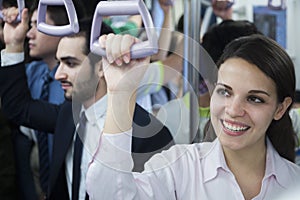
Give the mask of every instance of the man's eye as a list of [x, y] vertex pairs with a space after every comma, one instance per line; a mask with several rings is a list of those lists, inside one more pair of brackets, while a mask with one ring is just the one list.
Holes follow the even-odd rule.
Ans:
[[76, 66], [76, 63], [72, 62], [66, 62], [66, 63], [69, 67], [73, 67]]

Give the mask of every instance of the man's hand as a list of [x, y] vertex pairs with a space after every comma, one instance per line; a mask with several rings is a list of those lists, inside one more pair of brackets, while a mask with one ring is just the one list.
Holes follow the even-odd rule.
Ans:
[[21, 18], [21, 22], [17, 23], [15, 21], [18, 15], [18, 9], [14, 7], [10, 7], [10, 8], [3, 9], [2, 14], [3, 12], [3, 17], [5, 22], [3, 31], [4, 37], [4, 41], [6, 46], [5, 50], [9, 53], [23, 52], [24, 50], [24, 43], [29, 26], [28, 25], [29, 16], [28, 15], [28, 9], [25, 8], [22, 12]]
[[231, 6], [229, 7], [227, 7], [227, 2], [225, 1], [221, 1], [213, 0], [212, 3], [213, 11], [215, 15], [219, 17], [223, 20], [227, 20], [232, 19], [232, 13], [233, 11]]
[[168, 13], [169, 13], [169, 12], [173, 6], [172, 2], [171, 4], [167, 3], [170, 1], [166, 0], [159, 0], [159, 3], [162, 9], [165, 14]]

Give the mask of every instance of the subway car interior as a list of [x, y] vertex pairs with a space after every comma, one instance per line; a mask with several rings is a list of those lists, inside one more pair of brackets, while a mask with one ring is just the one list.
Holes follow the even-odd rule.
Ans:
[[282, 200], [300, 199], [300, 28], [300, 0], [91, 0], [0, 0], [1, 43], [0, 100], [0, 200], [31, 200], [140, 199], [164, 200], [171, 199], [194, 200], [198, 199], [211, 200], [229, 199]]

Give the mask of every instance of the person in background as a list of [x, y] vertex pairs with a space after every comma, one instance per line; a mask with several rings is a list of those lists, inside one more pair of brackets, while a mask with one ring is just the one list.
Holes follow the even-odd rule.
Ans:
[[300, 166], [300, 91], [298, 90], [296, 90], [295, 95], [295, 100], [293, 104], [292, 109], [290, 111], [290, 116], [293, 124], [294, 130], [297, 136], [297, 141], [296, 154], [296, 158], [295, 162]]
[[[15, 134], [14, 142], [14, 146], [16, 154], [17, 179], [20, 199], [30, 200], [39, 199], [47, 194], [49, 179], [49, 172], [52, 154], [53, 139], [53, 135], [21, 126], [19, 131]], [[55, 81], [54, 76], [58, 65], [55, 56], [58, 44], [61, 38], [59, 37], [50, 36], [38, 31], [37, 26], [37, 15], [38, 1], [36, 1], [32, 4], [31, 11], [30, 28], [26, 35], [28, 39], [29, 55], [32, 61], [26, 64], [26, 70], [27, 80], [31, 95], [35, 99], [41, 99], [58, 105], [64, 101], [63, 91], [58, 81]], [[49, 6], [47, 9], [46, 18], [46, 23], [53, 25], [63, 25], [68, 24], [68, 17], [64, 7], [60, 6], [53, 7]]]
[[[29, 61], [26, 65], [26, 72], [28, 84], [31, 94], [34, 99], [41, 99], [58, 105], [64, 101], [63, 91], [59, 82], [54, 79], [54, 75], [58, 66], [55, 56], [56, 50], [61, 37], [50, 36], [37, 30], [38, 5], [39, 1], [37, 0], [31, 2], [30, 11], [31, 15], [30, 24], [30, 28], [26, 35], [27, 37], [25, 43], [28, 48], [29, 57], [24, 60]], [[48, 133], [48, 137], [40, 131], [35, 130], [24, 127], [20, 127], [21, 131], [17, 132], [14, 139], [15, 145], [14, 145], [16, 154], [19, 190], [19, 195], [21, 199], [39, 199], [40, 197], [47, 196], [48, 185], [49, 181], [49, 171], [51, 162], [53, 141], [53, 135]], [[68, 24], [69, 21], [66, 10], [64, 6], [47, 6], [47, 11], [45, 14], [47, 24], [58, 26]], [[74, 1], [78, 18], [84, 17], [85, 13], [81, 9], [77, 1]]]
[[[0, 161], [1, 165], [0, 170], [0, 199], [6, 200], [12, 200], [19, 199], [20, 193], [18, 189], [18, 185], [16, 165], [16, 159], [14, 149], [14, 136], [19, 133], [19, 127], [7, 119], [5, 115], [2, 111], [1, 104], [0, 105], [0, 131], [1, 135], [0, 142]], [[17, 2], [14, 0], [1, 0], [2, 5], [0, 5], [2, 10], [4, 10], [9, 7], [13, 6], [17, 7]], [[0, 22], [0, 50], [5, 48], [4, 38], [3, 31], [4, 21], [1, 17]], [[26, 7], [31, 6], [31, 2], [26, 1], [25, 4]], [[0, 60], [1, 62], [1, 57]]]
[[300, 108], [300, 90], [296, 90], [295, 95], [295, 101], [293, 105], [293, 108]]
[[0, 199], [7, 200], [16, 200], [17, 198], [17, 187], [16, 176], [15, 159], [13, 149], [12, 133], [11, 126], [9, 122], [6, 118], [2, 111], [1, 106], [0, 108], [0, 163], [1, 161], [0, 170]]
[[224, 1], [212, 0], [212, 5], [214, 15], [221, 18], [223, 20], [228, 20], [232, 19], [232, 15], [233, 11], [232, 6], [232, 0], [231, 2], [226, 0], [227, 1]]
[[[164, 71], [164, 63], [163, 63], [166, 59], [171, 60], [168, 58], [170, 50], [172, 43], [176, 43], [180, 39], [174, 36], [174, 25], [172, 17], [173, 9], [174, 4], [170, 4], [164, 0], [158, 0], [160, 7], [163, 12], [163, 22], [161, 28], [159, 27], [156, 28], [159, 33], [159, 43], [158, 41], [159, 48], [157, 53], [151, 56], [151, 61], [153, 65], [157, 65], [160, 69], [160, 75], [163, 81], [158, 84], [157, 91], [150, 95], [151, 99], [152, 111], [155, 114], [159, 109], [159, 108], [170, 100], [170, 96], [168, 93], [169, 89], [165, 86], [170, 82], [169, 80], [170, 78], [165, 77], [166, 73]], [[155, 15], [152, 15], [153, 21], [159, 16]], [[175, 67], [181, 64], [179, 63], [173, 66]], [[152, 3], [155, 5], [155, 2]]]

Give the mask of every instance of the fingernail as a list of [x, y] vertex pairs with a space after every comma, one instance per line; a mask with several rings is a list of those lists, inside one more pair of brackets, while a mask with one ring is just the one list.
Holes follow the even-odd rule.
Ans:
[[124, 55], [123, 58], [124, 61], [127, 65], [130, 61], [130, 60], [128, 56], [126, 55]]
[[122, 61], [120, 59], [116, 59], [115, 62], [118, 66], [121, 66], [122, 65]]
[[114, 62], [111, 56], [107, 56], [107, 59], [110, 64], [112, 64]]

